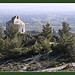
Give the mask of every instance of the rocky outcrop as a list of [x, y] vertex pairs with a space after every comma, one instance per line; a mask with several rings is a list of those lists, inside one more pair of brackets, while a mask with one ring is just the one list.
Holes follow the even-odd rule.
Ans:
[[25, 23], [21, 21], [22, 20], [18, 17], [20, 16], [16, 16], [12, 17], [12, 19], [10, 21], [6, 22], [6, 31], [8, 29], [9, 25], [15, 25], [13, 24], [17, 25], [18, 29], [19, 27], [19, 32], [21, 33], [25, 33]]

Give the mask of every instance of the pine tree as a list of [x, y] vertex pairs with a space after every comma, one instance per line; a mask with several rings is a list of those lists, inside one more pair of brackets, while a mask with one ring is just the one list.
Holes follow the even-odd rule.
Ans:
[[43, 42], [41, 44], [42, 48], [41, 53], [46, 53], [52, 51], [51, 48], [50, 41], [47, 39], [43, 40]]
[[44, 37], [50, 40], [51, 40], [51, 39], [53, 35], [52, 30], [52, 26], [51, 28], [49, 23], [45, 24], [47, 25], [43, 25], [43, 30], [42, 28], [43, 32], [44, 33], [42, 33]]
[[6, 31], [5, 32], [6, 36], [7, 36], [11, 39], [13, 39], [15, 37], [19, 30], [17, 26], [15, 25], [10, 25]]
[[71, 35], [71, 31], [70, 33], [71, 28], [68, 26], [70, 25], [65, 22], [62, 22], [62, 29], [60, 30], [59, 28], [59, 33], [58, 31], [61, 41], [63, 42], [67, 41], [66, 42], [70, 39]]
[[69, 41], [68, 45], [66, 46], [67, 50], [67, 53], [70, 58], [71, 61], [75, 61], [75, 34], [73, 35], [72, 35], [71, 39]]
[[71, 34], [73, 33], [70, 32], [71, 29], [67, 23], [66, 22], [62, 22], [62, 28], [63, 29], [59, 30], [59, 36], [60, 36], [58, 45], [57, 46], [57, 51], [60, 55], [63, 54], [66, 58], [70, 58], [70, 59], [74, 60], [75, 56], [75, 43], [74, 39], [75, 41], [75, 36]]
[[3, 32], [2, 31], [2, 27], [0, 25], [0, 38], [2, 38]]

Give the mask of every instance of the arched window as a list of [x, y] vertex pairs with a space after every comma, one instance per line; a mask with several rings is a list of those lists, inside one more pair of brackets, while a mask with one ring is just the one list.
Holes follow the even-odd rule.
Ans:
[[23, 33], [23, 28], [22, 31]]
[[17, 19], [19, 19], [19, 16], [17, 16]]

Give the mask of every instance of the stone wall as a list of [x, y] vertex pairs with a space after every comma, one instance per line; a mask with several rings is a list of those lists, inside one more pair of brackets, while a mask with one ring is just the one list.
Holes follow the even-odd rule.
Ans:
[[25, 23], [21, 21], [22, 20], [18, 17], [20, 16], [16, 16], [12, 17], [12, 19], [10, 21], [6, 22], [6, 31], [8, 29], [9, 25], [15, 25], [13, 24], [17, 25], [18, 29], [19, 27], [19, 32], [21, 33], [25, 33]]

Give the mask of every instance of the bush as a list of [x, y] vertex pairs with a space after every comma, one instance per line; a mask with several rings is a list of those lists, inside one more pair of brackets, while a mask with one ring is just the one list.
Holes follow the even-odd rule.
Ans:
[[49, 58], [45, 55], [42, 55], [40, 58], [41, 61], [44, 61], [48, 59]]
[[59, 64], [59, 62], [52, 61], [49, 63], [49, 67], [57, 67]]
[[50, 62], [48, 61], [43, 61], [41, 64], [43, 69], [43, 67], [48, 67], [50, 64]]
[[22, 62], [25, 62], [27, 60], [23, 59]]
[[4, 70], [3, 69], [3, 66], [0, 66], [0, 71]]
[[59, 64], [60, 67], [62, 64]]
[[40, 68], [40, 64], [36, 61], [31, 64], [30, 65], [27, 69], [28, 71], [32, 71], [37, 70]]
[[62, 62], [63, 65], [66, 65], [64, 64], [66, 63]]

